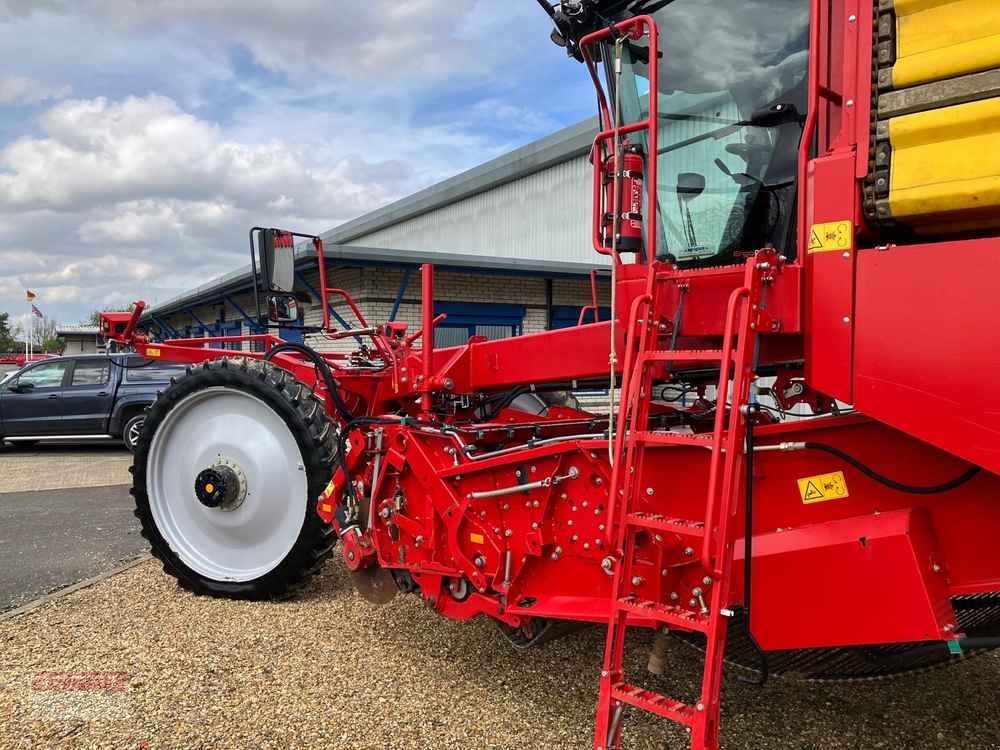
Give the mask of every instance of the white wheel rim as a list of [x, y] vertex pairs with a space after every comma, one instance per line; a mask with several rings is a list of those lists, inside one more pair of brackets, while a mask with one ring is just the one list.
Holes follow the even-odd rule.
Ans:
[[[241, 391], [224, 387], [211, 387], [185, 397], [170, 412], [153, 435], [147, 465], [147, 491], [153, 520], [166, 542], [183, 563], [196, 572], [213, 580], [241, 582], [256, 579], [274, 569], [289, 554], [302, 528], [308, 503], [308, 483], [298, 445], [286, 423], [260, 399]], [[220, 462], [220, 458], [239, 467], [246, 479], [246, 500], [233, 510], [205, 507], [195, 495], [195, 478], [204, 469]]]

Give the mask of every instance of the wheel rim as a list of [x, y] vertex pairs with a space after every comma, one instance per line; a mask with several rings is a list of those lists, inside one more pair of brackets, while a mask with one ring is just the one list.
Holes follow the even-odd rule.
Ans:
[[[271, 571], [287, 556], [300, 534], [308, 504], [308, 484], [299, 447], [288, 425], [263, 401], [247, 393], [224, 387], [210, 387], [183, 398], [168, 414], [151, 439], [147, 467], [147, 489], [151, 514], [159, 532], [182, 562], [197, 573], [216, 580], [240, 582], [256, 579]], [[203, 469], [221, 462], [238, 467], [246, 483], [246, 499], [236, 508], [208, 508], [198, 500], [194, 488], [195, 478]]]
[[144, 420], [140, 419], [130, 423], [127, 430], [126, 438], [130, 447], [134, 447], [138, 442], [141, 432], [141, 430]]

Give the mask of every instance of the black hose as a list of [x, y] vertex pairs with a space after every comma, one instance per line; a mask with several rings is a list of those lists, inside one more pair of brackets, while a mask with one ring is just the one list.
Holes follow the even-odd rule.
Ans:
[[312, 348], [305, 345], [291, 342], [285, 342], [270, 349], [264, 356], [264, 361], [270, 361], [275, 355], [287, 351], [293, 351], [303, 355], [313, 363], [323, 378], [327, 389], [333, 401], [338, 414], [344, 422], [350, 422], [355, 418], [341, 396], [339, 388], [325, 359]]
[[761, 687], [767, 682], [769, 675], [769, 665], [767, 655], [752, 632], [751, 613], [753, 536], [753, 486], [754, 452], [753, 413], [748, 413], [746, 432], [745, 503], [744, 556], [744, 598], [742, 628], [745, 636], [757, 654], [760, 667], [760, 675], [756, 678], [738, 676], [739, 681]]
[[904, 493], [926, 495], [943, 493], [957, 488], [974, 478], [982, 470], [977, 466], [971, 466], [959, 476], [940, 484], [928, 486], [917, 486], [904, 484], [883, 476], [851, 455], [833, 446], [824, 443], [806, 442], [804, 448], [828, 453], [837, 457], [849, 464], [871, 479], [893, 489]]

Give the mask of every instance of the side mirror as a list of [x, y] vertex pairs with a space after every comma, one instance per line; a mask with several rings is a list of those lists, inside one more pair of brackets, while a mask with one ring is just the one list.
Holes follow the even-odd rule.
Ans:
[[34, 388], [34, 384], [29, 382], [21, 383], [16, 381], [10, 386], [9, 391], [21, 394], [30, 393]]
[[291, 292], [294, 285], [294, 245], [293, 236], [289, 233], [274, 229], [262, 229], [260, 233], [259, 241], [260, 261], [264, 290], [270, 292]]
[[299, 309], [298, 302], [293, 296], [286, 294], [275, 294], [268, 296], [267, 300], [268, 312], [268, 317], [271, 323], [297, 323], [299, 319]]

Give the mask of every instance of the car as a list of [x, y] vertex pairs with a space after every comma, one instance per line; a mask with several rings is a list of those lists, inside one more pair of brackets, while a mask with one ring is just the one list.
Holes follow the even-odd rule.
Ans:
[[31, 363], [12, 374], [0, 384], [0, 441], [22, 444], [50, 440], [87, 440], [103, 438], [120, 439], [128, 449], [133, 451], [140, 436], [146, 408], [154, 402], [158, 392], [168, 385], [171, 377], [184, 373], [184, 365], [145, 359], [133, 354], [85, 355], [62, 357]]

